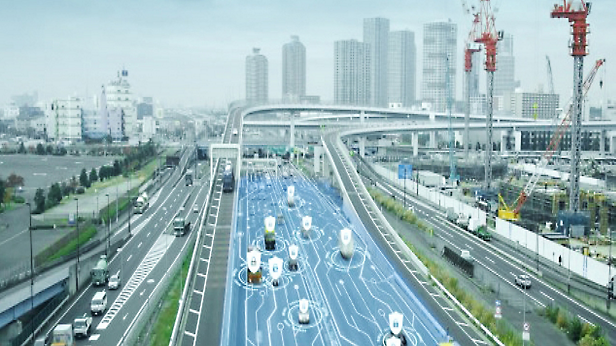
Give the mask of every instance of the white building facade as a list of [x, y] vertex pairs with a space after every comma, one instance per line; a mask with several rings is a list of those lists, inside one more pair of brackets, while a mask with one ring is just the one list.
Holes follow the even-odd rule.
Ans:
[[370, 105], [380, 107], [386, 107], [388, 102], [388, 98], [387, 94], [388, 90], [388, 56], [389, 33], [390, 23], [388, 19], [382, 18], [365, 18], [363, 24], [363, 42], [369, 45], [370, 53]]
[[388, 54], [388, 103], [400, 105], [403, 107], [410, 107], [414, 105], [416, 101], [416, 57], [415, 34], [411, 31], [406, 30], [404, 31], [393, 31], [389, 33]]
[[[436, 22], [424, 24], [423, 31], [423, 43], [422, 102], [432, 104], [431, 109], [438, 112], [444, 112], [447, 107], [447, 80], [449, 80], [449, 86], [452, 97], [456, 96], [456, 71], [457, 41], [457, 25], [450, 20], [446, 22]], [[447, 79], [447, 73], [448, 67], [451, 78]]]
[[334, 98], [336, 104], [355, 105], [369, 105], [371, 100], [370, 85], [370, 45], [356, 40], [343, 40], [334, 42]]
[[260, 48], [253, 48], [253, 54], [246, 57], [245, 71], [246, 77], [246, 101], [250, 104], [263, 104], [268, 102], [268, 61], [266, 57], [260, 53]]
[[46, 109], [45, 114], [46, 132], [48, 140], [59, 142], [64, 141], [77, 142], [82, 140], [82, 130], [83, 102], [81, 98], [73, 96], [66, 99], [58, 99], [51, 102]]
[[292, 36], [292, 42], [283, 45], [283, 60], [282, 83], [282, 94], [283, 99], [296, 101], [306, 95], [306, 52], [305, 47], [299, 40], [299, 36]]
[[520, 91], [508, 94], [503, 99], [510, 101], [505, 103], [505, 110], [511, 112], [516, 117], [532, 119], [553, 119], [557, 117], [557, 110], [559, 106], [559, 95], [557, 94], [531, 93], [519, 92]]
[[[105, 86], [106, 102], [107, 109], [111, 112], [114, 108], [118, 108], [122, 111], [115, 111], [115, 114], [122, 114], [123, 122], [122, 136], [120, 136], [118, 140], [122, 140], [126, 138], [136, 137], [140, 131], [137, 119], [137, 110], [134, 96], [131, 91], [131, 87], [127, 80], [128, 75], [128, 71], [124, 70], [118, 73], [117, 79], [111, 81]], [[117, 133], [112, 131], [112, 137], [117, 138], [113, 133]]]

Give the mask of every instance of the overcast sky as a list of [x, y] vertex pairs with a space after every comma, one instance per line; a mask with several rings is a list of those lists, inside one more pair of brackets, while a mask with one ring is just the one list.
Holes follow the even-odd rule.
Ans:
[[[259, 47], [269, 61], [269, 93], [271, 100], [281, 98], [282, 45], [290, 41], [290, 35], [298, 35], [307, 49], [307, 94], [320, 96], [324, 100], [333, 100], [333, 49], [335, 40], [362, 39], [362, 18], [383, 17], [390, 19], [391, 30], [409, 29], [416, 33], [418, 98], [421, 88], [422, 26], [427, 22], [451, 19], [458, 25], [457, 94], [461, 97], [462, 73], [462, 51], [472, 18], [462, 10], [462, 0], [161, 0], [116, 0], [94, 1], [72, 0], [37, 1], [25, 0], [0, 0], [0, 105], [10, 101], [10, 96], [36, 90], [42, 100], [71, 95], [93, 95], [124, 66], [129, 72], [129, 79], [134, 93], [139, 96], [152, 96], [166, 106], [223, 106], [230, 101], [244, 97], [244, 62], [253, 47]], [[535, 91], [540, 83], [547, 91], [546, 54], [551, 58], [556, 90], [564, 98], [571, 94], [573, 58], [568, 55], [569, 25], [565, 19], [550, 19], [550, 11], [557, 0], [492, 0], [493, 6], [497, 7], [497, 28], [513, 35], [516, 60], [516, 77], [526, 91]], [[616, 70], [609, 65], [616, 50], [616, 28], [611, 21], [613, 0], [595, 0], [590, 17], [589, 55], [585, 60], [585, 74], [597, 58], [606, 58], [605, 79], [606, 98], [614, 98]], [[593, 101], [601, 102], [598, 80], [594, 85]], [[479, 0], [464, 0], [471, 5]]]

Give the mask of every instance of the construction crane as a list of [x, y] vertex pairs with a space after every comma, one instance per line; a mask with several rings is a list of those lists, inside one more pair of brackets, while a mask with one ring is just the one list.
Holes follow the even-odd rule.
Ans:
[[548, 55], [546, 55], [547, 70], [548, 84], [549, 89], [548, 90], [550, 94], [555, 94], [554, 88], [553, 77], [550, 59]]
[[[537, 165], [534, 172], [520, 193], [515, 203], [515, 208], [510, 208], [499, 194], [499, 199], [501, 203], [498, 213], [499, 218], [507, 220], [518, 220], [520, 216], [520, 210], [527, 199], [532, 193], [543, 171], [557, 150], [564, 135], [571, 124], [575, 109], [574, 102], [570, 102], [566, 108], [567, 110], [560, 124], [553, 133], [548, 147], [543, 154], [541, 159]], [[582, 97], [585, 97], [591, 86], [600, 67], [605, 63], [605, 59], [597, 60], [582, 86]]]
[[465, 65], [466, 89], [466, 98], [465, 121], [465, 126], [463, 142], [464, 142], [464, 154], [466, 159], [468, 159], [470, 142], [469, 124], [470, 122], [470, 109], [471, 75], [473, 67], [472, 60], [473, 54], [479, 52], [482, 48], [476, 43], [478, 30], [480, 22], [479, 13], [473, 13], [473, 23], [465, 44], [465, 55], [464, 59]]
[[486, 54], [485, 69], [487, 73], [487, 86], [486, 84], [487, 96], [486, 129], [486, 135], [487, 139], [486, 143], [485, 162], [485, 182], [484, 184], [486, 192], [491, 191], [492, 173], [492, 163], [493, 125], [493, 101], [494, 79], [494, 73], [496, 69], [497, 42], [503, 38], [503, 31], [496, 31], [495, 24], [495, 17], [491, 7], [491, 0], [480, 0], [481, 4], [480, 17], [481, 34], [475, 41], [484, 45]]
[[[581, 146], [581, 130], [582, 112], [584, 92], [583, 91], [583, 66], [584, 56], [588, 55], [587, 48], [587, 39], [588, 29], [587, 18], [590, 12], [590, 1], [588, 4], [583, 0], [563, 0], [563, 5], [555, 4], [551, 14], [551, 18], [566, 18], [571, 23], [573, 39], [570, 44], [570, 53], [574, 58], [574, 87], [571, 140], [571, 159], [570, 182], [570, 210], [574, 213], [579, 212], [579, 190]], [[573, 6], [574, 1], [577, 5]]]

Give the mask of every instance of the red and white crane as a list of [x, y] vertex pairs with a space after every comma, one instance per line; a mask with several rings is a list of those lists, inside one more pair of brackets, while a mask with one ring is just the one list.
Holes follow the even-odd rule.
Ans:
[[465, 65], [466, 91], [465, 128], [464, 135], [464, 139], [463, 139], [465, 150], [464, 149], [465, 158], [468, 158], [470, 142], [469, 126], [470, 120], [471, 75], [473, 67], [472, 60], [473, 54], [481, 51], [480, 45], [476, 43], [478, 36], [480, 21], [480, 13], [473, 13], [473, 23], [465, 44], [465, 54], [464, 59]]
[[583, 66], [584, 56], [588, 55], [587, 48], [587, 39], [588, 29], [587, 18], [590, 12], [590, 3], [583, 0], [563, 0], [563, 5], [555, 4], [551, 14], [551, 18], [567, 18], [571, 25], [573, 38], [570, 44], [570, 53], [574, 58], [574, 88], [572, 108], [571, 154], [570, 189], [570, 211], [575, 212], [579, 212], [579, 192], [581, 145], [581, 128], [583, 101], [584, 94], [583, 75]]
[[480, 0], [481, 8], [479, 15], [479, 24], [481, 31], [480, 37], [476, 38], [475, 42], [483, 44], [486, 54], [485, 69], [487, 73], [487, 86], [486, 84], [487, 96], [486, 125], [486, 135], [487, 139], [486, 143], [485, 160], [485, 182], [484, 184], [486, 192], [491, 190], [492, 175], [492, 157], [493, 131], [493, 106], [494, 74], [496, 67], [497, 44], [503, 37], [503, 31], [496, 31], [495, 22], [495, 16], [491, 6], [491, 0]]

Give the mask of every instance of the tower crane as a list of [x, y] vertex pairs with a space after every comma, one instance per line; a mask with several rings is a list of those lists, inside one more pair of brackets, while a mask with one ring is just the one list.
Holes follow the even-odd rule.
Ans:
[[495, 22], [495, 16], [492, 10], [490, 0], [480, 0], [481, 4], [480, 17], [481, 36], [474, 41], [483, 44], [485, 49], [486, 55], [485, 69], [487, 73], [487, 101], [486, 124], [486, 135], [487, 139], [485, 157], [485, 187], [486, 191], [491, 191], [492, 171], [492, 160], [493, 116], [493, 102], [494, 80], [494, 73], [496, 69], [497, 42], [503, 38], [503, 31], [496, 31]]
[[[499, 218], [507, 220], [518, 220], [521, 208], [527, 199], [532, 193], [543, 171], [557, 150], [563, 137], [570, 125], [575, 111], [574, 100], [567, 105], [565, 115], [561, 122], [552, 135], [550, 142], [541, 159], [537, 165], [534, 172], [520, 193], [513, 208], [509, 207], [500, 196], [501, 207], [498, 212]], [[582, 86], [582, 97], [585, 97], [589, 90], [600, 67], [605, 63], [605, 59], [597, 60]]]
[[570, 44], [570, 53], [574, 58], [574, 89], [572, 120], [571, 143], [570, 195], [569, 204], [571, 212], [575, 213], [579, 211], [579, 193], [581, 142], [581, 130], [582, 112], [584, 92], [583, 89], [583, 68], [584, 56], [588, 55], [587, 48], [587, 39], [588, 29], [587, 18], [590, 12], [591, 3], [583, 0], [563, 0], [563, 5], [555, 4], [551, 14], [551, 18], [566, 18], [571, 23], [573, 39]]
[[548, 55], [546, 55], [547, 70], [548, 84], [549, 89], [548, 90], [550, 94], [554, 94], [555, 93], [554, 88], [553, 77], [550, 59]]
[[468, 159], [470, 142], [469, 126], [470, 120], [470, 102], [471, 80], [471, 73], [473, 68], [472, 63], [472, 58], [473, 54], [479, 52], [481, 49], [480, 45], [476, 43], [478, 30], [480, 23], [480, 13], [473, 13], [473, 23], [465, 44], [465, 55], [464, 60], [465, 66], [466, 88], [466, 97], [465, 122], [464, 139], [463, 137], [464, 145], [464, 150], [465, 158]]

